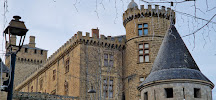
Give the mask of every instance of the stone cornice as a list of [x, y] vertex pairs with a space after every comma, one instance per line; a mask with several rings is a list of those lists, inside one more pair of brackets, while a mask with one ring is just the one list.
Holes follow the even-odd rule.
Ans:
[[209, 86], [212, 90], [214, 88], [214, 84], [213, 83], [201, 80], [191, 79], [172, 79], [168, 80], [164, 80], [156, 81], [145, 84], [142, 85], [137, 88], [140, 92], [141, 91], [145, 88], [151, 87], [157, 85], [165, 84], [180, 83], [191, 83], [204, 85]]
[[123, 15], [123, 22], [124, 28], [127, 24], [127, 23], [133, 20], [138, 18], [153, 17], [158, 17], [163, 18], [168, 20], [172, 19], [172, 20], [175, 24], [175, 14], [174, 10], [171, 10], [171, 8], [167, 8], [167, 9], [166, 11], [164, 6], [162, 6], [162, 10], [161, 8], [160, 10], [158, 5], [155, 5], [155, 10], [154, 8], [153, 10], [151, 5], [148, 5], [148, 9], [144, 9], [144, 5], [141, 5], [141, 9], [135, 8], [127, 9]]
[[120, 42], [117, 37], [113, 37], [115, 38], [113, 40], [112, 37], [106, 37], [103, 35], [101, 35], [101, 38], [97, 38], [97, 36], [90, 37], [88, 32], [85, 37], [84, 35], [83, 37], [82, 32], [78, 31], [77, 34], [76, 34], [71, 38], [63, 45], [54, 53], [49, 57], [43, 66], [45, 66], [34, 72], [31, 76], [26, 79], [15, 88], [15, 90], [19, 90], [29, 83], [30, 83], [30, 81], [35, 79], [36, 78], [41, 74], [47, 70], [54, 64], [62, 58], [72, 50], [78, 45], [80, 44], [89, 45], [99, 46], [101, 47], [113, 49], [122, 50], [125, 48], [125, 42], [126, 42], [125, 38], [122, 38], [122, 39]]

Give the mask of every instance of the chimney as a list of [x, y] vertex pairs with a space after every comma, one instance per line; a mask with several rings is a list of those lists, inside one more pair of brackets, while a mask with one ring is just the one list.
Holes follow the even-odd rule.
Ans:
[[30, 36], [29, 39], [29, 47], [34, 48], [35, 46], [35, 36]]
[[97, 38], [99, 38], [99, 30], [97, 26], [97, 29], [92, 29], [92, 37], [94, 37], [96, 35]]
[[16, 36], [15, 35], [11, 35], [10, 40], [10, 44], [12, 45], [16, 45]]

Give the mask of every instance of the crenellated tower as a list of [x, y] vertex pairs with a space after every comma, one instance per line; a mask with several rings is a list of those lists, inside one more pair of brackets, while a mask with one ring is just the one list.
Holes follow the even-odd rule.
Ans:
[[124, 54], [124, 67], [123, 71], [124, 79], [123, 77], [124, 87], [124, 93], [126, 100], [138, 100], [142, 97], [140, 97], [140, 93], [137, 89], [137, 86], [144, 81], [148, 74], [149, 74], [159, 49], [163, 39], [168, 30], [170, 26], [170, 24], [175, 24], [175, 12], [169, 8], [165, 8], [163, 5], [161, 8], [157, 5], [154, 6], [154, 9], [151, 5], [147, 5], [149, 6], [145, 8], [142, 4], [139, 9], [137, 4], [132, 0], [129, 4], [127, 9], [123, 15], [123, 24], [126, 30], [126, 48]]

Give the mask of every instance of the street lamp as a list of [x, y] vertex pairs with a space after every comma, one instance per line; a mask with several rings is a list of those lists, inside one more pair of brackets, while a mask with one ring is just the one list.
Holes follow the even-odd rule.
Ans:
[[92, 100], [92, 95], [97, 92], [93, 89], [93, 85], [91, 85], [91, 89], [88, 90], [88, 92], [91, 96], [91, 100]]
[[90, 90], [88, 90], [88, 93], [96, 93], [96, 92], [93, 88], [93, 87], [92, 85]]
[[[19, 16], [13, 16], [14, 19], [11, 20], [8, 27], [4, 30], [5, 37], [6, 43], [6, 49], [10, 49], [9, 50], [7, 53], [11, 56], [11, 60], [10, 69], [11, 70], [10, 75], [8, 80], [6, 81], [5, 82], [9, 84], [8, 88], [7, 88], [6, 92], [8, 92], [7, 100], [12, 100], [13, 95], [13, 91], [14, 75], [15, 68], [16, 56], [17, 52], [20, 51], [20, 50], [23, 45], [25, 38], [26, 34], [28, 30], [25, 25], [23, 21], [20, 21], [21, 17]], [[19, 44], [17, 47], [16, 42], [14, 43], [11, 42], [11, 37], [14, 36], [15, 36], [16, 39], [16, 36], [19, 36], [20, 38]], [[7, 33], [9, 36], [9, 43], [7, 43]], [[15, 47], [15, 51], [17, 49], [17, 51], [14, 52], [13, 50]], [[11, 81], [8, 81], [9, 80]], [[18, 49], [17, 48], [18, 47]]]
[[[28, 30], [25, 25], [24, 23], [25, 22], [18, 20], [22, 18], [19, 16], [13, 16], [14, 19], [10, 20], [12, 21], [10, 22], [8, 27], [4, 30], [5, 38], [6, 40], [7, 38], [7, 33], [9, 36], [9, 45], [6, 46], [6, 49], [10, 48], [11, 50], [12, 48], [13, 47], [18, 47], [18, 50], [15, 52], [18, 52], [21, 48], [24, 42], [26, 34]], [[12, 44], [11, 41], [11, 39], [10, 39], [12, 35], [17, 36], [21, 37], [20, 38], [19, 45], [17, 46], [16, 44]]]

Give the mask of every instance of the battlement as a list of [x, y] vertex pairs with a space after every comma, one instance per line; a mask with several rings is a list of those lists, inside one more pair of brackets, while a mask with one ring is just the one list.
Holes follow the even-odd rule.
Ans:
[[62, 54], [72, 47], [72, 48], [79, 44], [85, 43], [83, 44], [88, 45], [94, 45], [103, 47], [107, 48], [118, 49], [120, 50], [124, 48], [125, 46], [125, 42], [126, 42], [125, 38], [118, 39], [120, 38], [116, 37], [105, 37], [104, 35], [100, 35], [100, 39], [99, 37], [98, 39], [96, 35], [94, 35], [91, 37], [90, 38], [90, 33], [86, 32], [86, 34], [84, 37], [81, 31], [78, 31], [77, 34], [76, 34], [65, 43], [54, 53], [48, 58], [44, 66], [45, 66], [55, 60], [58, 56]]
[[174, 10], [171, 10], [171, 8], [167, 8], [166, 10], [165, 6], [162, 6], [161, 10], [160, 8], [159, 10], [159, 5], [155, 5], [155, 10], [154, 8], [153, 10], [151, 5], [148, 5], [148, 9], [144, 9], [144, 5], [141, 5], [139, 10], [139, 8], [133, 8], [127, 9], [123, 15], [123, 24], [125, 27], [127, 23], [134, 19], [140, 18], [151, 17], [158, 17], [163, 18], [168, 20], [172, 19], [175, 24], [175, 14]]

